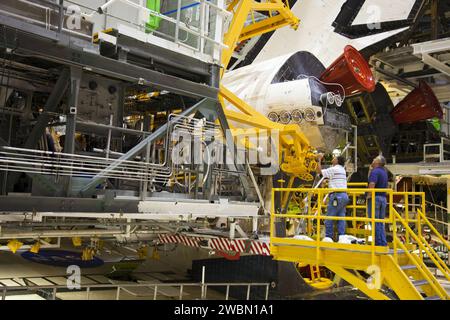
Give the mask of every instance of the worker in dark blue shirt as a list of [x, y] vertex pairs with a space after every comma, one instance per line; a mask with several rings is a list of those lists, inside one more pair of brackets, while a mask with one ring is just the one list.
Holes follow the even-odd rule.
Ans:
[[[374, 159], [371, 165], [372, 169], [369, 176], [369, 189], [387, 189], [388, 185], [388, 177], [387, 170], [385, 167], [386, 161], [384, 157], [380, 155]], [[387, 201], [385, 192], [375, 192], [375, 219], [384, 219], [386, 215], [386, 211]], [[375, 246], [387, 246], [384, 223], [377, 222], [375, 228]], [[372, 198], [371, 200], [372, 193], [369, 193], [368, 204], [368, 212], [370, 219], [372, 216], [373, 209], [372, 206]]]

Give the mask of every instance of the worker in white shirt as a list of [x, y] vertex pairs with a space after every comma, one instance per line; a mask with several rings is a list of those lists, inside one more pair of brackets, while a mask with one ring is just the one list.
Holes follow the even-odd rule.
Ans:
[[[323, 177], [329, 179], [329, 189], [347, 189], [347, 177], [345, 169], [345, 158], [341, 156], [334, 157], [332, 161], [332, 167], [326, 169], [322, 169], [321, 164], [324, 155], [320, 153], [317, 157], [318, 163], [317, 173], [322, 174]], [[329, 201], [327, 209], [327, 216], [334, 216], [345, 217], [346, 213], [346, 207], [349, 202], [349, 198], [346, 192], [336, 192], [336, 191], [329, 194]], [[322, 240], [328, 242], [333, 242], [334, 224], [335, 220], [325, 220], [326, 237]], [[345, 232], [346, 222], [342, 220], [337, 221], [338, 237], [344, 236]]]

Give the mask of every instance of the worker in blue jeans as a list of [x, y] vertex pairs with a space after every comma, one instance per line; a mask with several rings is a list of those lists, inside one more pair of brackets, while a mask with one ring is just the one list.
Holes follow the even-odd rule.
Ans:
[[[349, 198], [346, 192], [335, 192], [330, 194], [329, 199], [327, 210], [327, 216], [331, 216], [346, 217], [346, 207], [349, 202]], [[326, 233], [325, 236], [331, 239], [333, 238], [333, 232], [335, 220], [325, 220], [324, 224], [325, 224]], [[343, 220], [337, 220], [337, 225], [338, 237], [345, 235], [346, 226], [346, 222]]]
[[[388, 186], [388, 177], [387, 170], [385, 167], [386, 161], [384, 157], [380, 155], [374, 159], [371, 165], [372, 169], [369, 175], [369, 189], [386, 189]], [[385, 192], [376, 192], [374, 204], [375, 204], [375, 208], [373, 211], [372, 204], [372, 193], [369, 193], [367, 201], [368, 201], [368, 210], [369, 218], [371, 218], [374, 210], [375, 212], [375, 219], [384, 219], [386, 215], [386, 211], [387, 201]], [[375, 246], [387, 246], [386, 236], [384, 223], [377, 222], [375, 225]]]
[[[318, 165], [317, 172], [325, 178], [329, 179], [329, 189], [347, 189], [347, 177], [345, 167], [345, 158], [341, 156], [335, 157], [332, 160], [332, 165], [330, 168], [322, 170], [321, 161], [323, 158], [323, 154], [319, 154], [317, 158], [318, 160]], [[332, 216], [345, 217], [346, 213], [346, 207], [349, 202], [349, 198], [346, 192], [335, 191], [329, 194], [329, 201], [327, 209], [327, 216]], [[333, 232], [335, 220], [325, 220], [326, 235], [323, 241], [328, 242], [333, 242]], [[342, 220], [337, 220], [338, 237], [345, 236], [346, 222]]]

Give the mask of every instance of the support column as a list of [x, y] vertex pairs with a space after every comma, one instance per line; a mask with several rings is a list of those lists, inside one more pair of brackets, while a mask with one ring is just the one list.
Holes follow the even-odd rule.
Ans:
[[[39, 115], [38, 119], [32, 130], [29, 134], [27, 139], [22, 147], [26, 149], [34, 149], [44, 133], [47, 126], [52, 117], [51, 113], [56, 112], [58, 108], [60, 102], [64, 96], [66, 92], [69, 83], [70, 75], [69, 69], [65, 68], [62, 71], [52, 91], [45, 104], [43, 113]], [[12, 190], [13, 186], [17, 181], [21, 173], [11, 172], [8, 179], [8, 190]]]
[[69, 84], [69, 75], [70, 73], [68, 69], [64, 69], [61, 74], [46, 103], [44, 107], [44, 111], [39, 117], [28, 138], [24, 144], [24, 148], [30, 149], [34, 148], [44, 132], [44, 131], [52, 117], [51, 113], [56, 111], [58, 107], [60, 102], [64, 95]]
[[[75, 154], [75, 143], [76, 121], [78, 101], [78, 98], [81, 80], [82, 74], [82, 68], [71, 67], [70, 72], [70, 91], [68, 107], [69, 108], [67, 116], [66, 125], [66, 130], [64, 144], [64, 153]], [[69, 175], [68, 180], [66, 187], [66, 195], [69, 196], [71, 192], [72, 186], [72, 177]]]
[[431, 3], [431, 36], [432, 40], [438, 39], [439, 31], [439, 1], [437, 0], [432, 0]]
[[[116, 126], [120, 128], [124, 128], [124, 106], [125, 102], [126, 84], [122, 83], [117, 85], [118, 93], [118, 100], [116, 114], [114, 121], [115, 125]], [[117, 151], [122, 153], [123, 151], [123, 133], [120, 133], [120, 138], [115, 140], [115, 146]], [[122, 181], [119, 179], [115, 179], [114, 184], [116, 189], [120, 189]]]
[[[450, 241], [450, 224], [449, 226], [450, 220], [450, 178], [447, 178], [447, 216], [446, 214], [447, 220], [446, 218], [447, 226], [447, 240]], [[450, 251], [448, 254], [448, 263], [450, 266]]]
[[[209, 157], [208, 155], [205, 157], [206, 161], [210, 160], [210, 163], [204, 163], [204, 165], [203, 170], [204, 174], [208, 173], [205, 182], [202, 187], [202, 190], [204, 199], [207, 199], [211, 201], [214, 193], [214, 191], [212, 187], [213, 181], [212, 177], [213, 175], [212, 150], [213, 152], [212, 147], [214, 147], [214, 137], [207, 137], [207, 141], [206, 142], [207, 148], [205, 148], [205, 152], [209, 152]], [[210, 114], [207, 118], [208, 121], [213, 122], [217, 119], [217, 118]]]
[[70, 72], [70, 91], [69, 102], [68, 106], [69, 108], [67, 116], [66, 127], [66, 132], [64, 144], [64, 153], [75, 153], [75, 138], [76, 124], [76, 120], [78, 101], [78, 97], [81, 79], [82, 73], [82, 68], [71, 67]]

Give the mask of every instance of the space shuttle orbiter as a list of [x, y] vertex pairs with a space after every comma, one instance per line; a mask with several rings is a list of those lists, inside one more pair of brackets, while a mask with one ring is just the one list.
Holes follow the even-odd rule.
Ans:
[[[382, 26], [387, 22], [407, 21], [418, 1], [412, 0], [399, 1], [375, 0], [359, 1], [358, 11], [354, 11], [347, 29], [347, 37], [342, 27], [336, 24], [337, 20], [343, 21], [352, 1], [338, 0], [298, 0], [292, 8], [293, 13], [300, 18], [300, 25], [298, 29], [283, 28], [276, 31], [266, 43], [254, 60], [252, 64], [227, 72], [221, 83], [258, 111], [273, 121], [285, 124], [292, 123], [300, 125], [311, 144], [319, 148], [330, 150], [336, 147], [340, 137], [338, 131], [350, 126], [350, 122], [343, 113], [339, 112], [345, 98], [364, 91], [371, 92], [375, 90], [376, 81], [366, 60], [359, 51], [365, 48], [392, 37], [406, 30], [407, 26], [385, 32]], [[367, 29], [366, 36], [355, 37], [352, 33], [353, 26], [358, 26], [357, 30]], [[362, 20], [366, 25], [362, 29]]]

